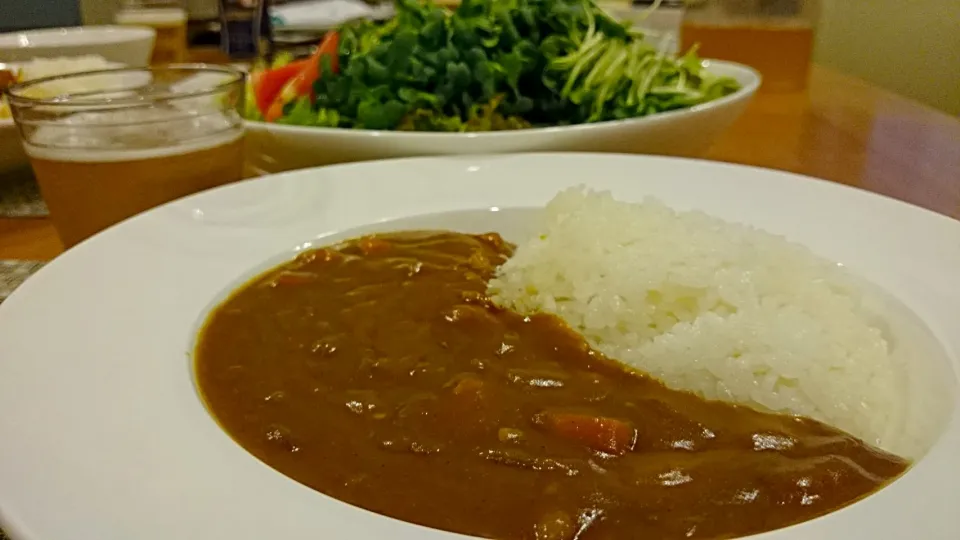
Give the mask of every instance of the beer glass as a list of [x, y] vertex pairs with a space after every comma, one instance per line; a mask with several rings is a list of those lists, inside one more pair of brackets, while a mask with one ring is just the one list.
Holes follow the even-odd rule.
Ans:
[[701, 57], [740, 62], [754, 67], [764, 76], [762, 91], [793, 92], [806, 88], [814, 43], [815, 28], [819, 15], [820, 0], [698, 0], [688, 4], [682, 28], [682, 51], [699, 44]]
[[145, 210], [192, 193], [239, 180], [243, 169], [243, 123], [240, 114], [243, 105], [245, 73], [229, 67], [185, 64], [151, 68], [127, 68], [80, 73], [34, 80], [8, 89], [10, 107], [51, 217], [65, 247], [71, 246], [109, 226]]
[[151, 62], [154, 65], [185, 62], [187, 55], [187, 13], [182, 4], [177, 0], [124, 0], [114, 18], [116, 23], [122, 25], [149, 26], [155, 30], [156, 36]]

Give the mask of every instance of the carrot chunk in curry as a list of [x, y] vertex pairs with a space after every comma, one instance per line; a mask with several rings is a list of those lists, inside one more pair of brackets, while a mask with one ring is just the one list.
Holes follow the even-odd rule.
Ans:
[[637, 437], [636, 430], [627, 422], [612, 418], [582, 414], [548, 412], [535, 416], [534, 422], [545, 427], [549, 431], [556, 434], [582, 443], [594, 450], [614, 455], [621, 455], [627, 451], [632, 450]]
[[240, 445], [278, 471], [341, 501], [403, 520], [450, 531], [503, 540], [614, 540], [736, 537], [784, 527], [831, 512], [876, 491], [903, 472], [909, 464], [830, 427], [808, 419], [767, 414], [674, 391], [595, 352], [557, 318], [541, 315], [526, 318], [494, 307], [485, 295], [486, 282], [511, 253], [511, 246], [495, 234], [477, 236], [444, 232], [407, 232], [368, 237], [304, 254], [244, 286], [212, 313], [198, 340], [195, 375], [210, 412]]

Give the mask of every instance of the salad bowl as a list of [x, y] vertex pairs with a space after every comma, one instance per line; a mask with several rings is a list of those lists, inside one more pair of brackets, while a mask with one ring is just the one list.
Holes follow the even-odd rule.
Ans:
[[703, 60], [703, 67], [714, 75], [734, 78], [741, 87], [730, 95], [692, 107], [630, 119], [582, 124], [487, 132], [425, 132], [352, 129], [300, 126], [254, 121], [247, 121], [247, 155], [253, 170], [264, 174], [339, 163], [414, 156], [569, 151], [650, 154], [689, 157], [699, 157], [742, 113], [761, 84], [761, 74], [747, 66], [726, 61]]

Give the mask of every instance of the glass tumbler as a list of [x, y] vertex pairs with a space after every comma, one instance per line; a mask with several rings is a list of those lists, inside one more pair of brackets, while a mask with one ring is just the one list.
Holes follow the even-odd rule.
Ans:
[[122, 25], [147, 26], [155, 29], [156, 35], [151, 61], [152, 65], [186, 62], [187, 56], [187, 24], [188, 18], [187, 11], [179, 0], [124, 0], [114, 18], [116, 23]]
[[101, 230], [138, 213], [189, 194], [239, 180], [243, 170], [243, 122], [241, 117], [244, 95], [245, 73], [234, 68], [202, 65], [174, 65], [155, 68], [127, 68], [80, 73], [35, 80], [8, 88], [9, 105], [51, 217], [65, 247], [70, 247]]
[[803, 90], [806, 86], [813, 48], [816, 23], [819, 16], [819, 0], [689, 0], [681, 30], [682, 50], [699, 45], [700, 56], [748, 64], [762, 73], [764, 91], [785, 92]]

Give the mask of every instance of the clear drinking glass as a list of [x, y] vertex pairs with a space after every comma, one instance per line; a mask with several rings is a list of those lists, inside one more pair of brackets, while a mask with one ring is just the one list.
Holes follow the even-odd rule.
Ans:
[[113, 224], [158, 205], [205, 189], [240, 180], [243, 169], [243, 127], [242, 116], [245, 73], [234, 68], [202, 65], [174, 65], [158, 68], [129, 68], [81, 73], [35, 80], [7, 89], [10, 107], [51, 217], [66, 248]]
[[149, 26], [155, 30], [156, 36], [151, 61], [152, 65], [175, 63], [181, 63], [187, 61], [187, 25], [188, 17], [187, 12], [182, 2], [178, 0], [122, 0], [120, 8], [113, 17], [116, 23], [122, 25]]
[[734, 61], [752, 66], [763, 74], [763, 90], [787, 92], [801, 90], [806, 86], [813, 48], [815, 29], [819, 14], [819, 0], [687, 0], [687, 7], [681, 31], [681, 49], [685, 50], [698, 43], [701, 57]]

